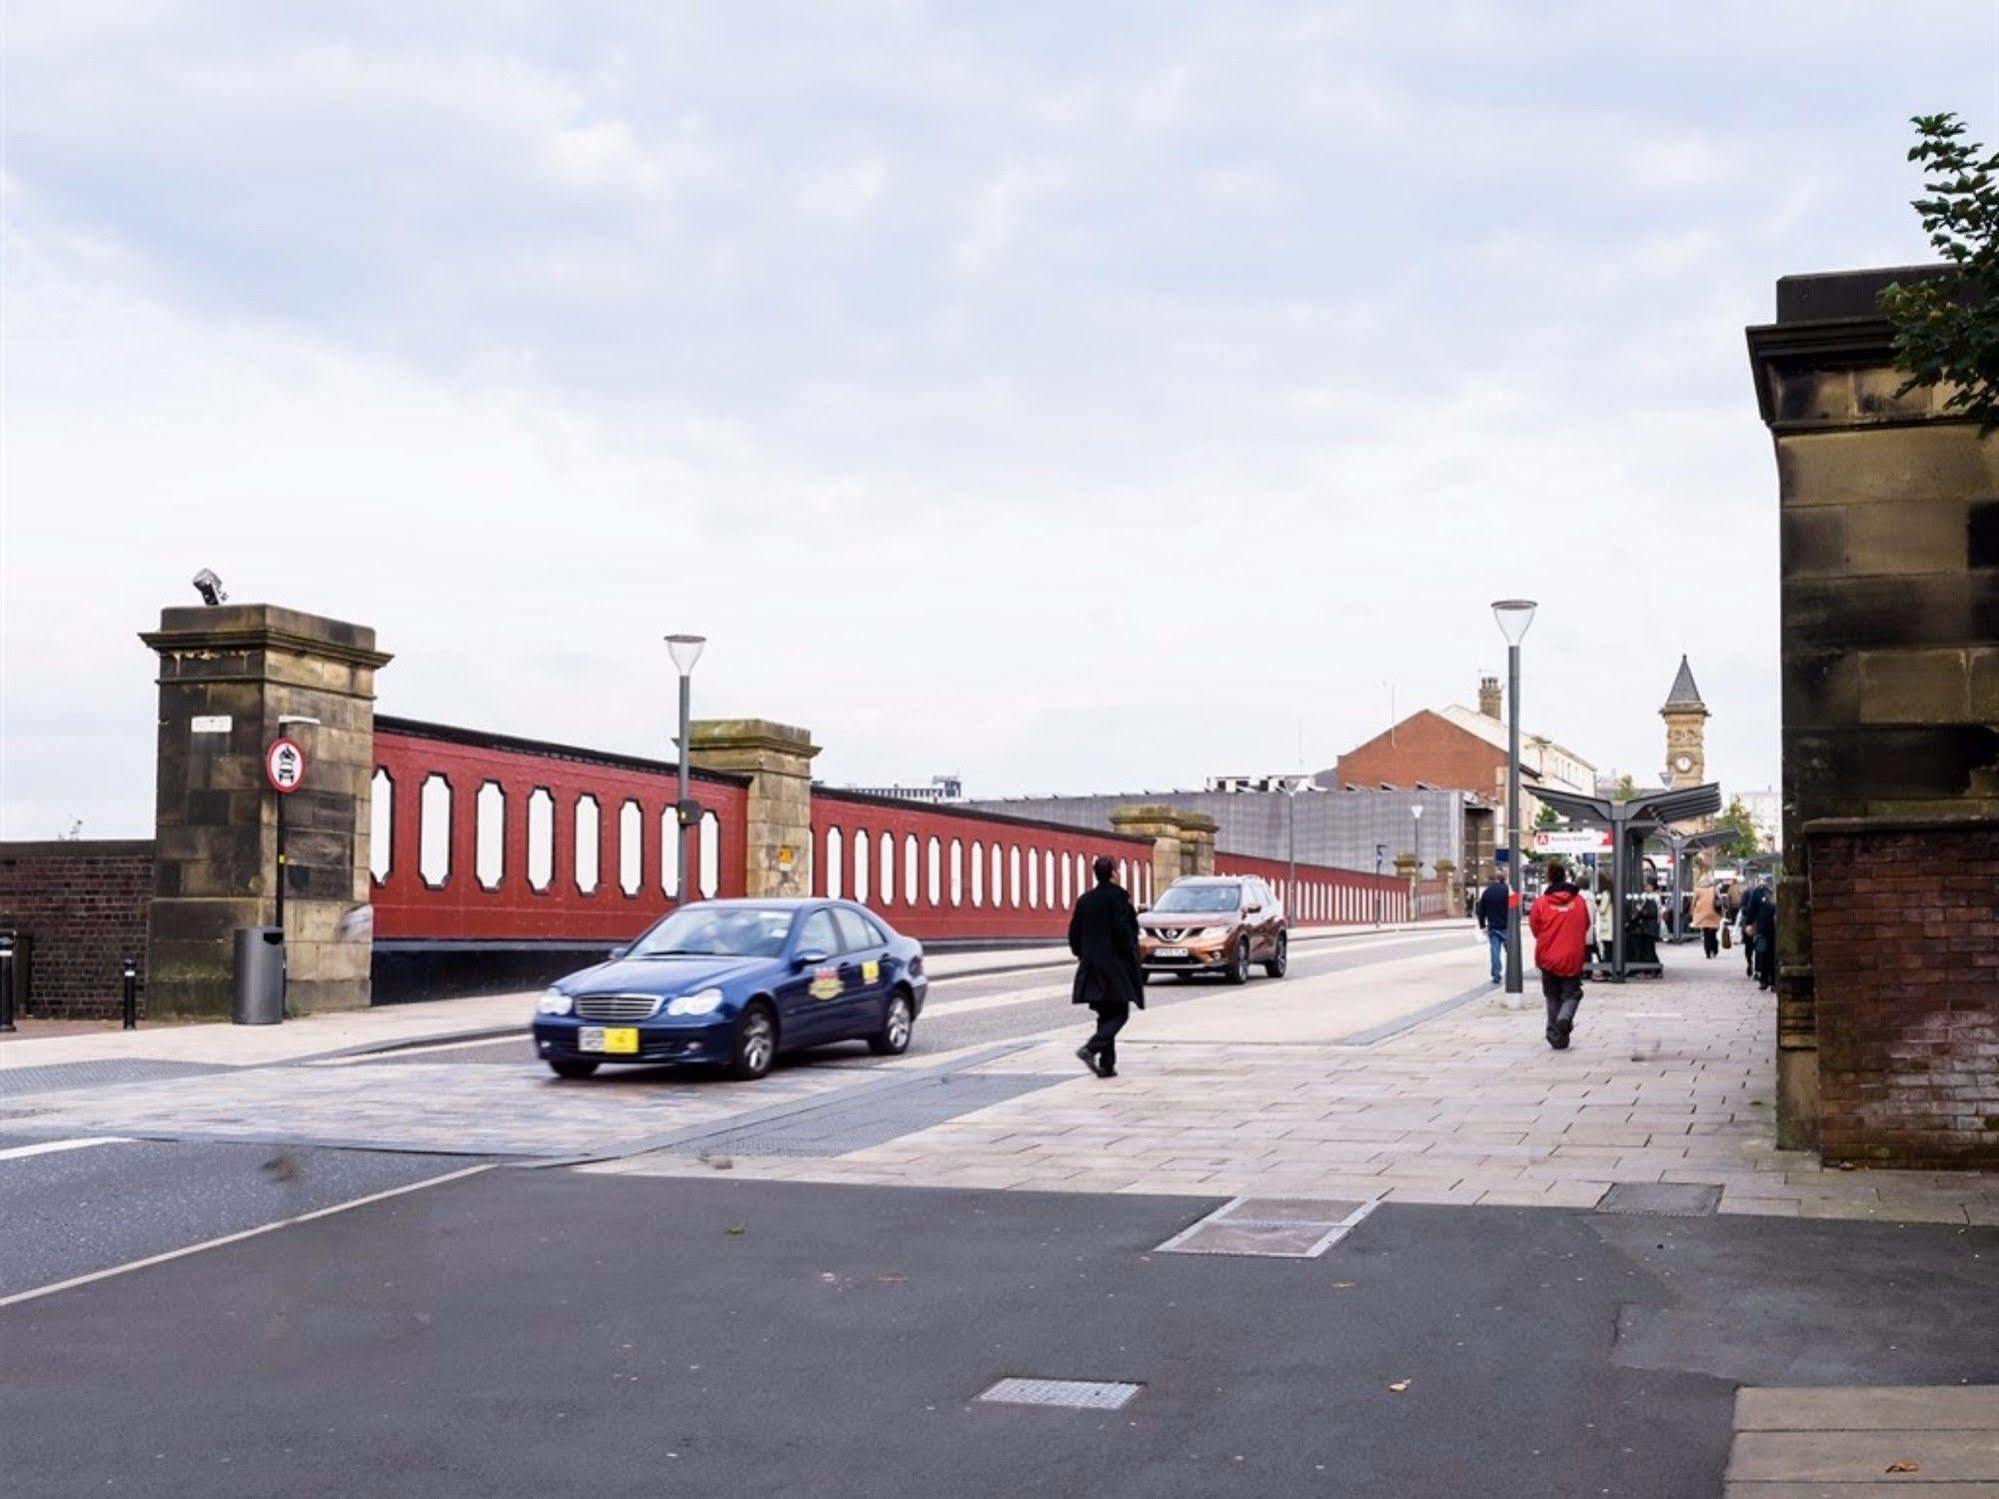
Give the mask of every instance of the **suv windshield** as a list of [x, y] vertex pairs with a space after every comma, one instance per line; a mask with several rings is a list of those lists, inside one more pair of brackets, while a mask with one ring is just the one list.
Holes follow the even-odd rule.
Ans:
[[1218, 913], [1235, 911], [1238, 905], [1240, 886], [1233, 884], [1201, 885], [1176, 884], [1165, 892], [1152, 909], [1157, 913]]
[[632, 948], [629, 957], [646, 958], [676, 955], [775, 957], [781, 953], [796, 912], [790, 907], [719, 907], [702, 905], [674, 913], [645, 934]]

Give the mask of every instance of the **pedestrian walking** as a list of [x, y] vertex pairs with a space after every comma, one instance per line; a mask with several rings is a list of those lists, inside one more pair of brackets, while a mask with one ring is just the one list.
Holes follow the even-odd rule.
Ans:
[[1775, 954], [1777, 931], [1777, 898], [1774, 892], [1769, 892], [1767, 898], [1759, 904], [1755, 920], [1754, 939], [1754, 972], [1760, 990], [1769, 991], [1775, 987]]
[[1745, 960], [1745, 976], [1752, 978], [1756, 976], [1755, 932], [1757, 919], [1763, 906], [1773, 900], [1774, 896], [1765, 879], [1759, 876], [1756, 882], [1743, 897], [1739, 912], [1739, 932]]
[[1719, 934], [1723, 919], [1721, 906], [1711, 878], [1702, 878], [1692, 895], [1692, 927], [1700, 933], [1705, 957], [1712, 960], [1719, 952]]
[[1139, 929], [1135, 910], [1126, 892], [1115, 882], [1116, 862], [1108, 856], [1098, 856], [1092, 865], [1097, 885], [1078, 899], [1069, 925], [1068, 942], [1078, 964], [1072, 987], [1072, 1003], [1090, 1006], [1098, 1018], [1095, 1032], [1076, 1053], [1088, 1069], [1103, 1079], [1116, 1076], [1115, 1037], [1128, 1021], [1132, 1007], [1144, 1008], [1143, 975], [1139, 955]]
[[1566, 868], [1558, 862], [1548, 865], [1546, 886], [1528, 913], [1528, 924], [1535, 937], [1535, 961], [1540, 973], [1547, 1013], [1546, 1037], [1551, 1049], [1562, 1050], [1569, 1046], [1575, 1018], [1583, 996], [1582, 978], [1586, 943], [1593, 919], [1589, 904], [1568, 880]]
[[1479, 927], [1487, 936], [1489, 950], [1491, 983], [1498, 984], [1502, 981], [1504, 958], [1511, 918], [1510, 893], [1506, 883], [1496, 872], [1478, 896], [1475, 913]]

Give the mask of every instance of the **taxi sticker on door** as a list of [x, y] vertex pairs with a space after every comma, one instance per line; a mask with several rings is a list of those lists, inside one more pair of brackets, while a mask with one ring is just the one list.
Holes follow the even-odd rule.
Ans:
[[819, 1000], [829, 1000], [839, 996], [843, 987], [837, 967], [829, 966], [814, 970], [808, 988], [809, 996]]
[[865, 960], [861, 965], [862, 982], [871, 984], [878, 981], [880, 973], [880, 965], [878, 960]]

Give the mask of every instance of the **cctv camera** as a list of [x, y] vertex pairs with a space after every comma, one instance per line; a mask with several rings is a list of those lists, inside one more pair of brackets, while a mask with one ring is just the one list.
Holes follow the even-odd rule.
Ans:
[[228, 596], [222, 587], [221, 580], [212, 570], [204, 568], [192, 578], [192, 584], [202, 597], [204, 604], [211, 606], [219, 605], [226, 600]]

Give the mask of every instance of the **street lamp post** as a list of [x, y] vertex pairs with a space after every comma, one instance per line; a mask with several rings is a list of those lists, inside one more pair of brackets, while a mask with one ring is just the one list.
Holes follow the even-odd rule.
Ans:
[[1496, 622], [1508, 644], [1508, 688], [1509, 744], [1508, 767], [1508, 859], [1509, 899], [1507, 953], [1504, 991], [1507, 1008], [1521, 1008], [1523, 995], [1521, 946], [1522, 892], [1520, 728], [1520, 644], [1533, 620], [1537, 605], [1532, 600], [1510, 599], [1493, 602], [1492, 607]]
[[691, 634], [666, 635], [665, 640], [679, 677], [676, 828], [678, 836], [679, 871], [676, 904], [687, 904], [690, 873], [695, 867], [695, 860], [689, 857], [690, 836], [699, 828], [699, 814], [691, 802], [689, 783], [689, 747], [691, 692], [691, 674], [705, 646], [705, 637]]

